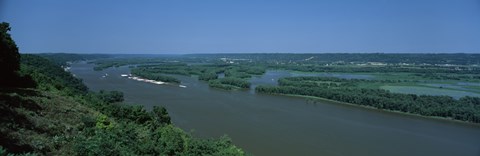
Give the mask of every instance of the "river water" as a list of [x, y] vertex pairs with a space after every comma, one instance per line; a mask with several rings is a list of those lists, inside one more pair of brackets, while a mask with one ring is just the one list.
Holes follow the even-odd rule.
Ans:
[[[165, 106], [170, 114], [175, 125], [187, 131], [192, 131], [195, 136], [206, 138], [217, 137], [227, 134], [236, 145], [255, 155], [294, 155], [371, 156], [398, 156], [402, 155], [417, 156], [434, 155], [457, 156], [480, 156], [480, 124], [471, 124], [406, 115], [327, 102], [313, 103], [302, 98], [270, 95], [257, 94], [252, 91], [225, 91], [209, 88], [206, 83], [187, 76], [174, 76], [180, 79], [186, 88], [170, 85], [159, 85], [136, 81], [124, 78], [119, 75], [129, 73], [128, 67], [112, 68], [102, 71], [93, 71], [93, 65], [80, 62], [71, 65], [71, 72], [78, 77], [93, 91], [104, 90], [116, 90], [124, 92], [126, 102], [130, 104], [140, 104], [149, 109], [156, 105]], [[278, 77], [275, 72], [267, 72], [265, 76], [252, 79], [253, 84], [269, 83], [273, 85]], [[105, 74], [109, 75], [103, 78]]]

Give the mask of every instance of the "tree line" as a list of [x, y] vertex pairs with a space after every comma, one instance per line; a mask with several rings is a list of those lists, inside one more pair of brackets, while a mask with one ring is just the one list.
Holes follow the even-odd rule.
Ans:
[[299, 71], [306, 72], [331, 72], [354, 73], [360, 73], [370, 72], [389, 73], [393, 72], [412, 73], [428, 74], [443, 73], [468, 74], [480, 74], [480, 68], [471, 66], [467, 67], [461, 67], [451, 66], [447, 67], [431, 66], [413, 66], [415, 67], [407, 66], [395, 66], [391, 65], [383, 66], [357, 66], [345, 65], [327, 66], [323, 64], [302, 64], [284, 65], [270, 64], [266, 67], [273, 69], [279, 69]]
[[228, 78], [222, 78], [214, 80], [209, 81], [209, 86], [214, 88], [218, 88], [227, 90], [246, 89], [250, 88], [250, 82], [244, 79], [227, 77]]
[[152, 80], [165, 82], [172, 83], [176, 83], [176, 84], [180, 83], [180, 79], [179, 81], [177, 78], [170, 76], [163, 75], [155, 73], [151, 73], [142, 69], [143, 68], [133, 68], [135, 69], [131, 69], [131, 74], [139, 77]]
[[405, 112], [427, 116], [434, 116], [450, 118], [469, 122], [480, 123], [480, 98], [476, 97], [463, 97], [457, 100], [449, 96], [436, 96], [424, 95], [406, 94], [392, 93], [386, 90], [380, 89], [373, 89], [359, 88], [351, 85], [340, 85], [336, 83], [318, 83], [312, 86], [312, 82], [320, 80], [334, 82], [339, 82], [360, 81], [358, 80], [352, 80], [333, 78], [307, 77], [297, 77], [293, 78], [283, 78], [279, 80], [279, 86], [268, 86], [262, 85], [255, 88], [256, 92], [260, 93], [275, 94], [283, 94], [309, 96], [322, 98], [354, 104], [388, 110]]
[[415, 54], [369, 53], [330, 53], [316, 54], [282, 53], [261, 53], [247, 54], [237, 53], [235, 54], [190, 54], [185, 56], [198, 58], [211, 59], [229, 58], [232, 59], [244, 59], [253, 62], [287, 63], [286, 64], [292, 63], [301, 64], [328, 64], [334, 62], [344, 62], [348, 63], [352, 62], [356, 63], [375, 62], [380, 62], [392, 64], [404, 63], [415, 64], [419, 65], [424, 63], [429, 64], [448, 64], [465, 65], [480, 64], [480, 54], [466, 54], [462, 53], [450, 54]]

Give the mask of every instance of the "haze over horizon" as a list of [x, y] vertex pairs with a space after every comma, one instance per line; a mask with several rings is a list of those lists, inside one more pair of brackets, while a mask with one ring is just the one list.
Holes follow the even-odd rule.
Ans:
[[59, 0], [31, 1], [0, 0], [0, 22], [10, 22], [12, 36], [23, 53], [52, 52], [81, 53], [130, 53], [153, 54], [218, 53], [353, 53], [361, 52], [400, 53], [480, 53], [480, 0], [451, 1], [447, 0], [395, 1], [374, 0], [362, 1], [347, 0], [339, 1], [311, 1], [307, 0], [297, 1], [225, 1], [219, 0], [197, 1], [142, 1], [142, 3], [109, 1], [63, 1]]

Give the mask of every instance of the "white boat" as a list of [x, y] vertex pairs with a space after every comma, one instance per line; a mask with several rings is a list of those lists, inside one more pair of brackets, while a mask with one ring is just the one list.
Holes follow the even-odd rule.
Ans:
[[127, 77], [129, 75], [125, 74], [121, 74], [122, 77]]
[[179, 86], [179, 87], [184, 88], [186, 88], [188, 86], [180, 85]]

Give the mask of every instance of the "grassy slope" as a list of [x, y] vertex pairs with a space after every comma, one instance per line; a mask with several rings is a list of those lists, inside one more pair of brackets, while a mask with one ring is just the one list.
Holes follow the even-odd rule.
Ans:
[[84, 126], [84, 122], [81, 121], [82, 117], [87, 116], [95, 117], [100, 113], [79, 103], [74, 98], [53, 94], [50, 92], [33, 89], [2, 89], [0, 93], [0, 97], [5, 100], [0, 109], [2, 115], [0, 118], [0, 129], [2, 144], [5, 148], [14, 153], [27, 151], [46, 152], [48, 155], [69, 154], [72, 144], [71, 140], [79, 133], [79, 129]]

